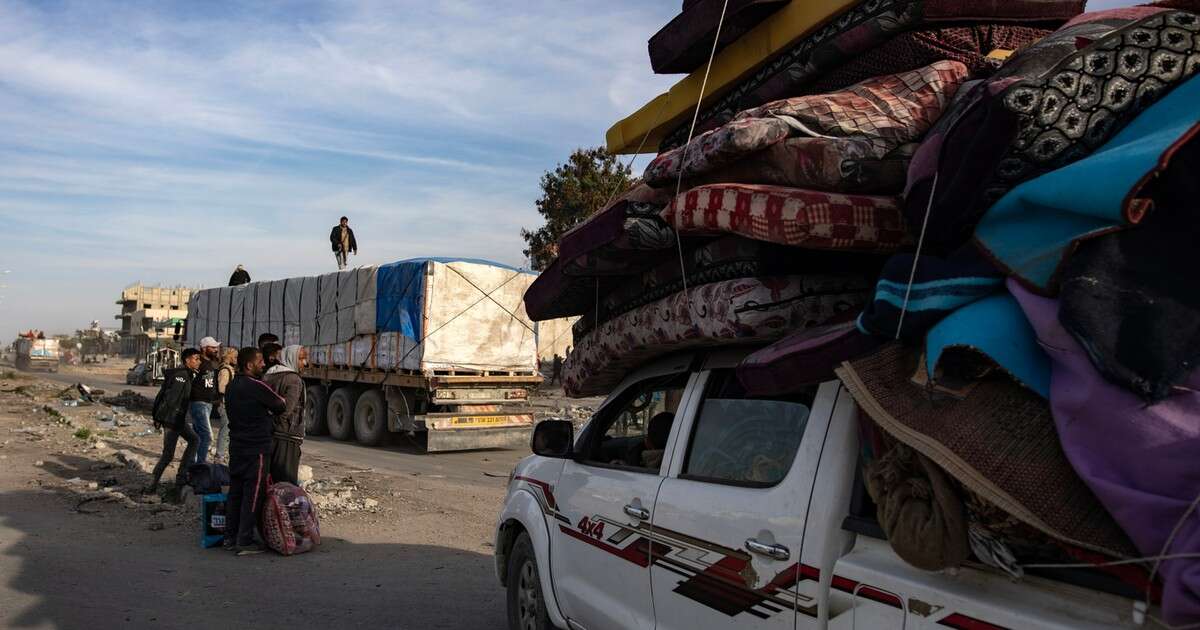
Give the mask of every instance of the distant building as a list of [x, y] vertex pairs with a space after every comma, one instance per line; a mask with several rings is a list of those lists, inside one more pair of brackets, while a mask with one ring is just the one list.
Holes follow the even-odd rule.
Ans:
[[156, 342], [168, 342], [173, 340], [176, 323], [182, 333], [187, 317], [187, 305], [194, 289], [185, 287], [171, 287], [149, 286], [138, 283], [125, 288], [116, 302], [122, 309], [114, 318], [120, 321], [120, 353], [125, 356], [140, 356], [149, 352]]

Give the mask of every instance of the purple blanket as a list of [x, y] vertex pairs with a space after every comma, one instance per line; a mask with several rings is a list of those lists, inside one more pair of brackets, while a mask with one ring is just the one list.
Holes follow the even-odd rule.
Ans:
[[[1150, 406], [1129, 391], [1106, 381], [1095, 369], [1083, 349], [1058, 321], [1058, 301], [1033, 295], [1011, 279], [1007, 284], [1029, 319], [1052, 362], [1050, 402], [1063, 448], [1072, 465], [1145, 556], [1160, 555], [1173, 529], [1180, 523], [1180, 530], [1165, 554], [1200, 553], [1200, 510], [1193, 511], [1181, 524], [1181, 519], [1200, 490], [1200, 372], [1195, 372], [1185, 385], [1191, 390]], [[1166, 622], [1173, 624], [1200, 623], [1200, 558], [1165, 560], [1158, 569], [1164, 584], [1162, 604]]]

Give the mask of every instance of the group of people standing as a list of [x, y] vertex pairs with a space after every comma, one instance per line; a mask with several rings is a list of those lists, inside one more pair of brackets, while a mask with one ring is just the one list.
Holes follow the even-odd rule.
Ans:
[[218, 429], [213, 462], [228, 464], [230, 479], [224, 546], [244, 555], [261, 552], [263, 547], [255, 544], [254, 534], [268, 481], [298, 484], [298, 469], [304, 432], [305, 384], [299, 372], [307, 365], [307, 350], [300, 345], [280, 346], [278, 336], [266, 332], [258, 338], [258, 346], [233, 350], [209, 336], [201, 340], [198, 348], [188, 348], [182, 352], [183, 366], [165, 375], [164, 383], [154, 403], [154, 423], [164, 431], [163, 451], [153, 471], [153, 481], [146, 491], [155, 492], [166, 468], [174, 458], [179, 438], [183, 438], [187, 445], [174, 483], [176, 493], [185, 484], [187, 468], [196, 463], [208, 462], [214, 427]]

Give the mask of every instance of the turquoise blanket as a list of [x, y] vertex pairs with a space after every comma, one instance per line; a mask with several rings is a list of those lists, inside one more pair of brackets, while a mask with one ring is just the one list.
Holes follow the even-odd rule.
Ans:
[[1095, 153], [1065, 167], [1024, 183], [1007, 194], [984, 215], [975, 232], [976, 241], [999, 265], [1031, 287], [1047, 293], [1057, 292], [1057, 270], [1078, 241], [1138, 223], [1147, 208], [1133, 199], [1153, 173], [1160, 169], [1172, 150], [1200, 130], [1200, 76], [1185, 82], [1145, 111]]

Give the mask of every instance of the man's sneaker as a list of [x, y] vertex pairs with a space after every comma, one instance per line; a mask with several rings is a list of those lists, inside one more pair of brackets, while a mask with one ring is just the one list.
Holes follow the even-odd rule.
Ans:
[[231, 551], [236, 549], [236, 541], [233, 539], [224, 539], [222, 543], [222, 548], [226, 550], [230, 550]]
[[254, 555], [263, 553], [267, 550], [259, 545], [255, 545], [251, 545], [239, 546], [235, 547], [237, 556], [243, 556]]

